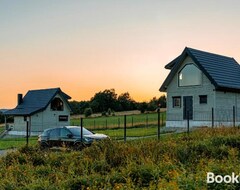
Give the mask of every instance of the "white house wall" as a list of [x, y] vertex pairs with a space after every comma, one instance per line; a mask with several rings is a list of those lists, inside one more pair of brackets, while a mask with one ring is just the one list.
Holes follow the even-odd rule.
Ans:
[[235, 107], [235, 120], [237, 124], [240, 120], [240, 95], [239, 93], [229, 92], [224, 92], [216, 91], [216, 98], [215, 115], [215, 119], [218, 125], [224, 125], [221, 123], [226, 122], [231, 122], [231, 125], [233, 125], [233, 107]]
[[[198, 86], [193, 86], [179, 87], [178, 84], [178, 74], [179, 72], [186, 64], [193, 63], [196, 65], [193, 60], [189, 57], [187, 57], [183, 62], [176, 75], [175, 75], [167, 88], [167, 126], [172, 126], [176, 127], [179, 123], [179, 125], [184, 125], [186, 124], [184, 120], [183, 119], [183, 97], [186, 96], [192, 96], [193, 98], [193, 121], [205, 121], [205, 122], [211, 118], [211, 110], [213, 106], [214, 108], [215, 102], [214, 98], [215, 96], [214, 86], [211, 83], [209, 79], [202, 73], [202, 84]], [[175, 96], [181, 96], [181, 107], [179, 108], [173, 108], [172, 99]], [[199, 101], [199, 95], [207, 95], [207, 104], [200, 104]]]
[[[70, 125], [70, 111], [65, 101], [64, 103], [64, 107], [63, 111], [53, 111], [52, 112], [51, 107], [50, 103], [49, 105], [43, 113], [43, 129], [50, 128], [58, 126], [63, 126]], [[66, 122], [59, 122], [59, 116], [62, 115], [67, 115], [68, 117], [68, 121]], [[55, 96], [58, 97], [62, 99], [63, 100], [59, 95]]]
[[22, 116], [15, 116], [14, 119], [14, 123], [13, 130], [16, 131], [26, 131], [26, 121], [24, 121], [24, 117]]

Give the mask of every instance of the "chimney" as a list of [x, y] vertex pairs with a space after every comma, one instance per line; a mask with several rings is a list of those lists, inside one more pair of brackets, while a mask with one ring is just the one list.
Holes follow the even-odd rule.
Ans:
[[22, 94], [18, 94], [17, 98], [17, 102], [18, 104], [16, 105], [20, 105], [23, 101], [23, 97], [22, 99], [23, 95]]

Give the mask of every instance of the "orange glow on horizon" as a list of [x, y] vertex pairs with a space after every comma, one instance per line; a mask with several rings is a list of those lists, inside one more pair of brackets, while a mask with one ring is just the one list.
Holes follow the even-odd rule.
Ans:
[[113, 88], [118, 95], [125, 92], [129, 92], [132, 98], [137, 101], [148, 101], [154, 97], [158, 97], [163, 94], [159, 92], [159, 88], [170, 71], [163, 67], [181, 53], [186, 46], [232, 57], [240, 63], [240, 38], [239, 33], [240, 1], [218, 3], [214, 1], [203, 0], [198, 2], [188, 0], [184, 1], [100, 1], [94, 0], [92, 1], [41, 1], [37, 3], [33, 1], [19, 2], [12, 3], [8, 1], [1, 2], [0, 11], [0, 23], [1, 27], [0, 36], [0, 71], [1, 75], [0, 90], [0, 108], [14, 108], [17, 102], [16, 98], [18, 93], [26, 94], [28, 90], [60, 87], [63, 91], [71, 96], [74, 101], [89, 100], [97, 92]]

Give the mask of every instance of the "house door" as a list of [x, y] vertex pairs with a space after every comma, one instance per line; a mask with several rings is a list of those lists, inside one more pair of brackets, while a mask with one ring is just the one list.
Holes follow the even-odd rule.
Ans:
[[183, 99], [183, 119], [188, 119], [188, 113], [189, 115], [189, 119], [192, 120], [193, 118], [193, 97], [191, 96], [184, 96]]

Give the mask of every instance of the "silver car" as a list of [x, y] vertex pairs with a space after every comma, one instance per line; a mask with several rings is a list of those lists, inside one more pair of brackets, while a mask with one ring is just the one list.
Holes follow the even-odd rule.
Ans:
[[63, 127], [60, 127], [45, 129], [41, 135], [39, 135], [38, 142], [41, 147], [41, 148], [60, 147], [60, 146], [73, 147], [77, 149], [81, 149], [86, 146], [89, 146], [96, 140], [108, 139], [109, 137], [107, 135], [101, 134], [97, 134], [90, 131], [83, 127], [82, 129], [83, 133], [82, 137], [84, 138], [82, 140], [81, 137], [81, 127], [77, 126], [67, 126]]

